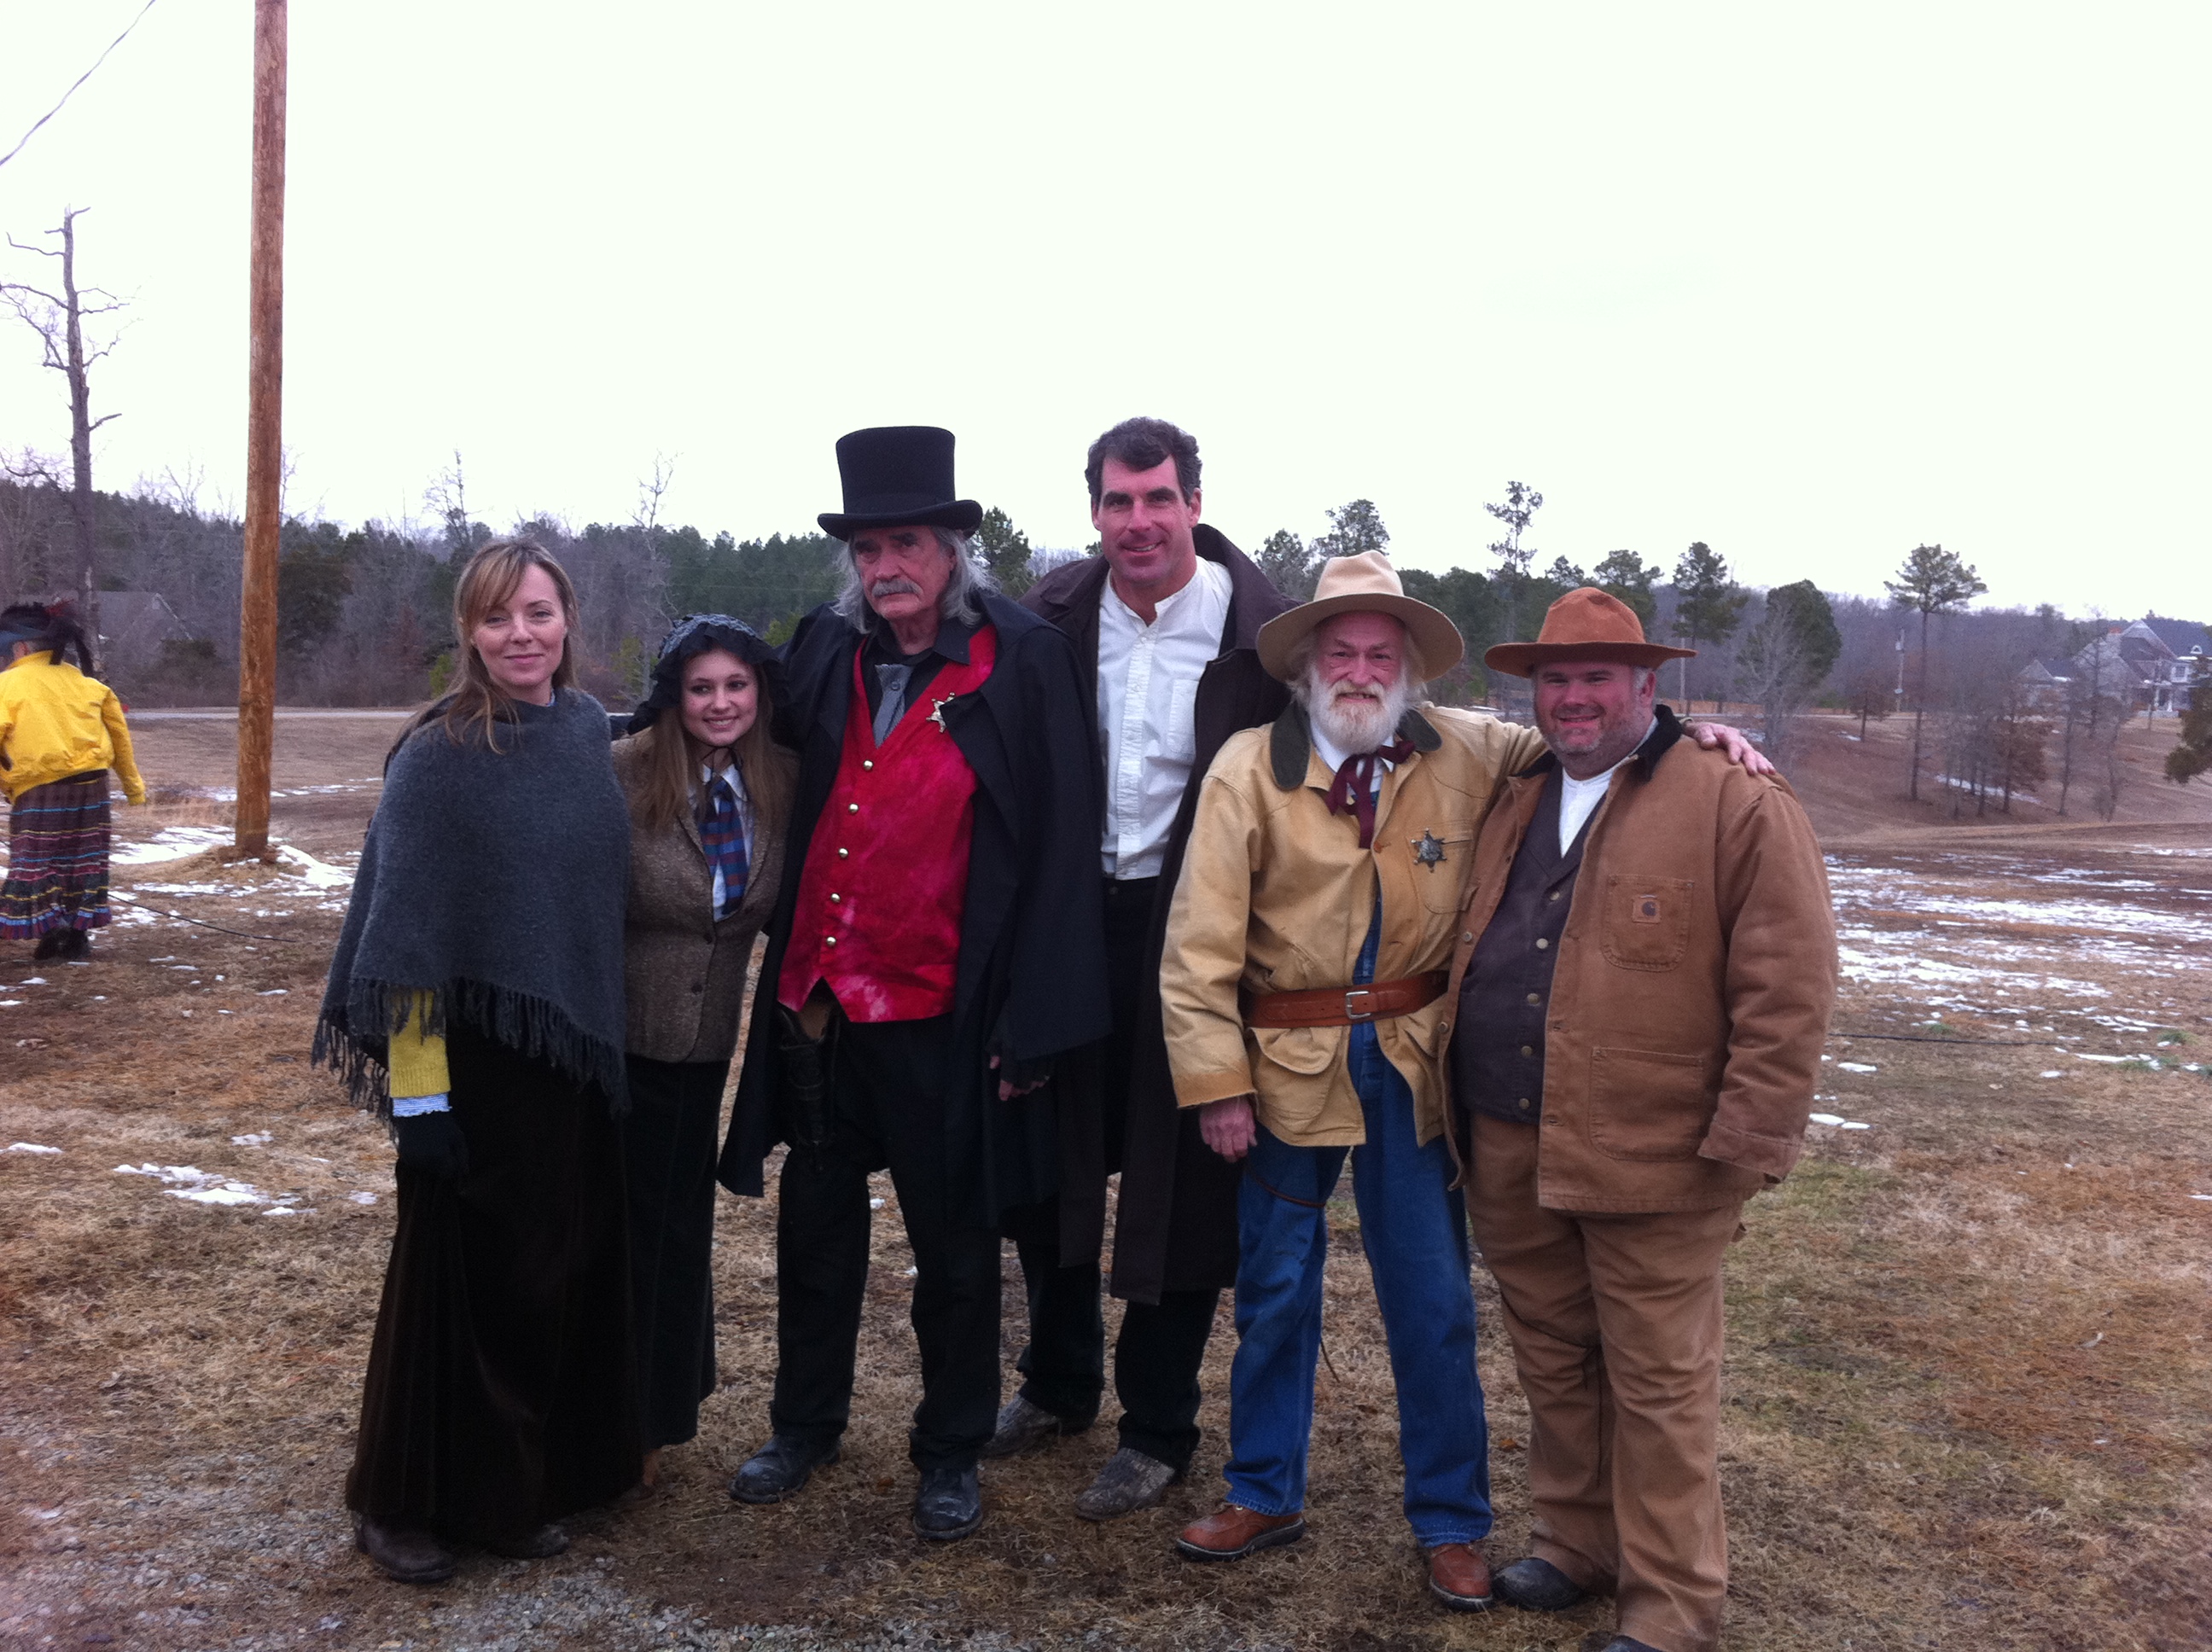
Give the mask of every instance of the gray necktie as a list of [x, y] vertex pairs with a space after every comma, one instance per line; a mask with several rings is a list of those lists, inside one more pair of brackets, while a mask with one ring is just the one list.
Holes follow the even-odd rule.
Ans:
[[907, 689], [913, 667], [905, 665], [879, 664], [875, 666], [880, 686], [880, 699], [872, 726], [874, 741], [880, 746], [896, 726], [905, 708]]

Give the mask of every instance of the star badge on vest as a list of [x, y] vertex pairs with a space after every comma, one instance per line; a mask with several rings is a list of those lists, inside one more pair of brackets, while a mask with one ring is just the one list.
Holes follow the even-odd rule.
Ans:
[[933, 709], [926, 720], [933, 723], [942, 733], [950, 734], [945, 716], [945, 708], [957, 695], [948, 695], [933, 700]]
[[1445, 847], [1443, 841], [1436, 838], [1431, 831], [1425, 829], [1423, 836], [1411, 843], [1416, 862], [1432, 870], [1446, 859]]

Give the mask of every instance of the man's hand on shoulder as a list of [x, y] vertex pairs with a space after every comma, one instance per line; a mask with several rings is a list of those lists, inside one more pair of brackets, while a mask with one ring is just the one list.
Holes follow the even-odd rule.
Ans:
[[1778, 772], [1775, 765], [1761, 753], [1740, 730], [1723, 723], [1699, 721], [1686, 725], [1686, 730], [1703, 750], [1722, 749], [1731, 761], [1743, 768], [1747, 774], [1768, 776]]
[[1201, 1138], [1208, 1147], [1231, 1163], [1243, 1159], [1256, 1142], [1257, 1127], [1250, 1095], [1223, 1098], [1203, 1105], [1199, 1111]]

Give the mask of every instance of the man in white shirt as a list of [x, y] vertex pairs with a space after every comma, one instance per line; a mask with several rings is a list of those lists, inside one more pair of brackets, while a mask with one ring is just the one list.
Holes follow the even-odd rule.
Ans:
[[1061, 1072], [1061, 1197], [1010, 1224], [1028, 1285], [1031, 1339], [1018, 1364], [1026, 1381], [1004, 1410], [987, 1455], [1008, 1455], [1090, 1426], [1105, 1385], [1098, 1260], [1109, 1175], [1121, 1175], [1111, 1288], [1127, 1304], [1115, 1351], [1115, 1390], [1122, 1407], [1117, 1449], [1076, 1503], [1078, 1513], [1101, 1521], [1152, 1505], [1188, 1468], [1197, 1442], [1198, 1376], [1220, 1292], [1235, 1279], [1237, 1169], [1201, 1144], [1194, 1121], [1177, 1113], [1162, 1031], [1158, 981], [1166, 916], [1200, 782], [1219, 745], [1237, 730], [1271, 722], [1287, 701], [1285, 689], [1261, 666], [1254, 647], [1260, 625], [1291, 605], [1231, 543], [1203, 523], [1197, 443], [1165, 421], [1138, 417], [1109, 429], [1091, 447], [1085, 470], [1100, 555], [1051, 573], [1023, 601], [1070, 636], [1093, 686], [1103, 739], [1107, 805], [1099, 841], [1115, 1034], [1083, 1070]]

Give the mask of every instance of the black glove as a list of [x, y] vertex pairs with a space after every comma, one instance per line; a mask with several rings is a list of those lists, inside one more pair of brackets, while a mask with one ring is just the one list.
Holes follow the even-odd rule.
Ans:
[[398, 1165], [441, 1181], [456, 1181], [466, 1174], [470, 1167], [466, 1139], [453, 1113], [449, 1110], [395, 1119]]

